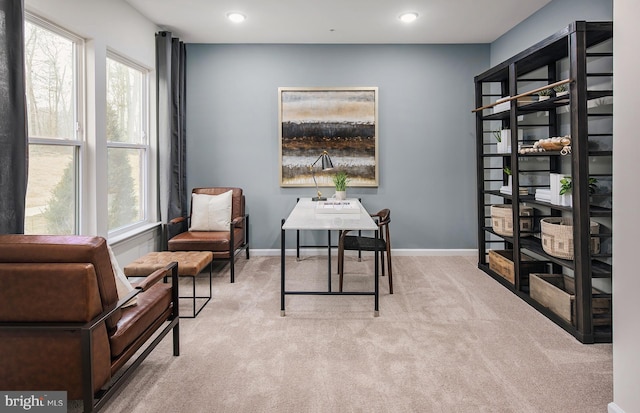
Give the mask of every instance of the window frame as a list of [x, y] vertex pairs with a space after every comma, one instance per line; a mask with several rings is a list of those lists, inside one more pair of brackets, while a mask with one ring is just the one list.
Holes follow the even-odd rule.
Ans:
[[[140, 143], [114, 142], [109, 141], [105, 130], [105, 148], [108, 156], [109, 149], [113, 148], [143, 150], [143, 155], [141, 165], [141, 184], [139, 205], [143, 208], [141, 215], [141, 220], [113, 229], [107, 228], [109, 239], [118, 239], [135, 230], [146, 227], [150, 224], [151, 210], [150, 196], [151, 156], [152, 147], [150, 136], [150, 86], [151, 70], [148, 68], [108, 48], [105, 61], [105, 75], [107, 75], [107, 61], [112, 60], [138, 71], [143, 75], [142, 88], [142, 100], [143, 106], [141, 110], [143, 134], [146, 143]], [[105, 79], [105, 98], [108, 93], [107, 89], [106, 78]], [[109, 183], [107, 179], [106, 184], [108, 188]], [[108, 161], [106, 165], [108, 168]]]
[[85, 61], [85, 40], [81, 37], [26, 10], [24, 16], [24, 26], [28, 23], [49, 31], [71, 42], [73, 46], [73, 89], [72, 94], [73, 98], [74, 134], [74, 139], [61, 138], [43, 138], [31, 136], [29, 128], [27, 128], [29, 150], [32, 145], [55, 146], [64, 146], [74, 148], [75, 169], [74, 180], [75, 208], [74, 215], [75, 219], [73, 235], [83, 234], [85, 218], [83, 212], [87, 203], [88, 194], [84, 191], [85, 185], [82, 172], [85, 167], [86, 141], [85, 127], [86, 105], [85, 92], [86, 84]]

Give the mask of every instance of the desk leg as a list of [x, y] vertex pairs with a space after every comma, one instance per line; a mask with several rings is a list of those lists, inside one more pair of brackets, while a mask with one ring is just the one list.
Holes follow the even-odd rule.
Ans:
[[328, 250], [328, 292], [332, 292], [331, 279], [332, 274], [331, 269], [331, 230], [328, 230], [328, 238], [327, 242]]
[[[374, 292], [375, 290], [374, 299], [374, 317], [379, 317], [379, 253], [378, 248], [376, 243], [374, 255], [375, 260], [374, 269]], [[377, 240], [379, 231], [375, 231], [375, 237]]]
[[285, 315], [285, 231], [282, 227], [285, 223], [285, 219], [282, 219], [281, 224], [281, 315], [283, 318]]

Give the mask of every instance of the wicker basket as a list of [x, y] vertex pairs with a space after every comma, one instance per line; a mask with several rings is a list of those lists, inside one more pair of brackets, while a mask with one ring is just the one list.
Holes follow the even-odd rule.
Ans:
[[[491, 219], [493, 230], [497, 234], [505, 236], [513, 236], [512, 205], [507, 204], [491, 205]], [[520, 226], [521, 236], [528, 236], [532, 234], [533, 228], [533, 208], [524, 205], [520, 205]], [[532, 217], [530, 218], [521, 218], [523, 217]]]
[[[550, 255], [559, 258], [572, 260], [574, 257], [573, 229], [572, 218], [550, 217], [541, 220], [541, 230], [542, 246], [545, 252]], [[599, 253], [600, 249], [600, 239], [597, 237], [591, 237], [590, 241], [591, 253]], [[592, 221], [590, 223], [590, 234], [599, 234], [599, 224]]]

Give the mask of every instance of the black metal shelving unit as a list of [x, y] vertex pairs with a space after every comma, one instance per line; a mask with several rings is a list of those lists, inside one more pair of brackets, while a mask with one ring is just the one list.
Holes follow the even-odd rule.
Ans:
[[[612, 22], [594, 22], [576, 21], [553, 35], [500, 64], [475, 77], [476, 119], [478, 242], [478, 267], [584, 343], [612, 342], [611, 314], [594, 313], [594, 299], [606, 299], [611, 302], [612, 257], [611, 228], [613, 117], [613, 75]], [[549, 273], [569, 275], [575, 282], [575, 313], [570, 323], [529, 296], [528, 274], [522, 266], [524, 254], [547, 265]], [[556, 258], [544, 251], [540, 239], [540, 220], [545, 217], [565, 217], [573, 219], [574, 260]], [[534, 209], [534, 228], [526, 233], [521, 230], [519, 208], [512, 208], [513, 234], [509, 237], [497, 234], [491, 226], [490, 206], [498, 204], [524, 204]], [[572, 178], [572, 207], [535, 199], [535, 189], [550, 186], [550, 173], [559, 173]], [[559, 151], [520, 153], [518, 148], [544, 138], [571, 135], [571, 153], [562, 155]], [[512, 250], [515, 278], [513, 284], [489, 267], [488, 251], [492, 249]], [[547, 86], [563, 82], [568, 88], [568, 93], [537, 101], [529, 97]], [[492, 134], [499, 129], [510, 129], [511, 151], [499, 154]], [[512, 194], [502, 193], [499, 188], [507, 183], [507, 177], [501, 171], [506, 165], [512, 170]], [[508, 109], [494, 113], [495, 101], [501, 97], [512, 98]], [[589, 233], [592, 220], [600, 223], [600, 232], [596, 236]], [[598, 188], [595, 194], [590, 193], [589, 178], [598, 178]], [[601, 250], [597, 252], [591, 251], [591, 239], [599, 237]], [[520, 195], [520, 188], [527, 188], [527, 195]]]

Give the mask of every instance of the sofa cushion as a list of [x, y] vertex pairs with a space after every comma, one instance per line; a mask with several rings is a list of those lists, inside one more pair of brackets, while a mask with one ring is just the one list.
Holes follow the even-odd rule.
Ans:
[[[118, 299], [121, 300], [131, 293], [135, 289], [131, 284], [121, 268], [113, 251], [110, 245], [108, 249], [113, 270], [115, 278], [116, 286], [118, 295]], [[137, 301], [137, 297], [134, 297], [127, 302], [121, 307], [124, 308], [132, 305], [136, 305]]]
[[[0, 263], [91, 263], [95, 270], [103, 311], [118, 302], [118, 297], [113, 272], [107, 248], [107, 243], [104, 238], [72, 235], [28, 235], [11, 234], [0, 236]], [[121, 310], [117, 309], [107, 320], [107, 325], [110, 330], [114, 329], [120, 316]]]
[[228, 191], [218, 195], [198, 194], [196, 193], [192, 194], [192, 210], [190, 231], [228, 231], [230, 226], [231, 219], [232, 199], [233, 191]]
[[0, 322], [68, 322], [85, 323], [90, 321], [102, 312], [102, 306], [94, 266], [89, 263], [0, 263]]
[[117, 324], [117, 330], [110, 336], [111, 350], [111, 354], [114, 359], [121, 354], [153, 324], [167, 309], [171, 307], [171, 284], [165, 283], [157, 283], [147, 290], [141, 293], [137, 297], [137, 305], [125, 308], [122, 312], [122, 316]]

